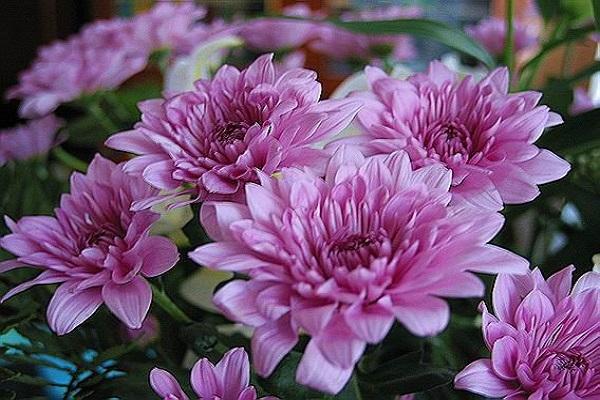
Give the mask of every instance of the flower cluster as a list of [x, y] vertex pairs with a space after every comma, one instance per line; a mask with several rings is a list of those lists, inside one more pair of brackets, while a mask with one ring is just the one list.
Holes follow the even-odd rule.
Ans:
[[55, 110], [60, 104], [72, 101], [86, 94], [90, 94], [100, 90], [114, 89], [130, 78], [144, 69], [152, 52], [165, 47], [173, 49], [177, 52], [187, 51], [200, 39], [206, 36], [209, 29], [201, 24], [195, 25], [196, 20], [204, 16], [204, 10], [196, 7], [189, 3], [178, 5], [164, 1], [148, 12], [129, 20], [123, 19], [114, 19], [95, 22], [85, 27], [80, 33], [62, 41], [58, 41], [40, 49], [37, 57], [30, 68], [21, 74], [18, 85], [9, 90], [7, 97], [11, 99], [21, 99], [20, 113], [22, 117], [32, 118], [45, 115]]
[[600, 399], [600, 273], [592, 271], [583, 275], [571, 289], [571, 281], [574, 267], [570, 266], [560, 271], [545, 281], [537, 268], [525, 276], [498, 275], [493, 291], [494, 317], [483, 304], [483, 334], [486, 344], [491, 352], [491, 358], [474, 361], [456, 376], [455, 387], [493, 398], [518, 399]]
[[56, 145], [57, 141], [57, 132], [63, 122], [53, 115], [49, 115], [42, 118], [30, 121], [26, 124], [13, 128], [0, 131], [0, 168], [9, 161], [20, 160], [25, 160], [46, 153]]
[[260, 57], [243, 71], [227, 65], [221, 67], [212, 80], [198, 80], [193, 91], [181, 93], [165, 99], [152, 100], [141, 103], [142, 119], [133, 130], [114, 135], [106, 142], [109, 147], [142, 155], [128, 162], [125, 167], [128, 172], [141, 174], [147, 182], [159, 189], [171, 191], [185, 185], [194, 186], [186, 192], [194, 194], [192, 201], [219, 198], [241, 198], [245, 182], [257, 182], [256, 170], [270, 175], [287, 166], [300, 166], [323, 167], [327, 154], [310, 146], [334, 135], [348, 125], [358, 110], [359, 102], [350, 100], [320, 100], [321, 86], [316, 80], [316, 73], [303, 69], [293, 69], [276, 76], [271, 54]]
[[[257, 393], [254, 387], [249, 385], [250, 371], [248, 356], [243, 348], [234, 348], [226, 353], [216, 366], [205, 358], [199, 360], [192, 369], [190, 380], [193, 390], [200, 399], [205, 400], [213, 399], [226, 400], [257, 400]], [[189, 399], [175, 378], [167, 371], [155, 367], [150, 373], [150, 384], [153, 390], [165, 400], [185, 400]], [[275, 397], [269, 396], [258, 399], [259, 400], [279, 400]]]
[[103, 302], [128, 327], [136, 329], [141, 327], [150, 306], [152, 295], [150, 287], [145, 278], [160, 275], [174, 266], [178, 259], [178, 251], [174, 244], [166, 238], [148, 235], [151, 226], [160, 216], [152, 211], [134, 212], [130, 210], [133, 202], [144, 199], [155, 194], [155, 190], [138, 177], [129, 176], [122, 171], [121, 167], [99, 156], [92, 161], [86, 176], [76, 172], [71, 178], [71, 193], [63, 196], [55, 217], [41, 216], [22, 217], [17, 223], [7, 217], [6, 222], [12, 233], [0, 238], [0, 246], [18, 258], [0, 263], [0, 273], [22, 267], [31, 267], [43, 270], [37, 277], [13, 288], [2, 297], [2, 302], [35, 285], [60, 283], [47, 309], [48, 325], [59, 335], [69, 333], [93, 314]]
[[409, 154], [413, 167], [440, 164], [452, 170], [452, 190], [455, 196], [478, 207], [501, 209], [503, 204], [517, 204], [533, 200], [539, 193], [538, 185], [562, 178], [569, 171], [569, 164], [551, 152], [533, 145], [547, 128], [562, 123], [562, 118], [545, 107], [537, 105], [542, 93], [530, 92], [508, 93], [509, 77], [505, 67], [493, 71], [478, 83], [469, 76], [463, 79], [440, 63], [434, 61], [426, 73], [414, 75], [406, 80], [396, 80], [377, 68], [367, 67], [366, 72], [371, 91], [356, 94], [366, 104], [357, 116], [363, 132], [359, 135], [339, 140], [333, 145], [348, 144], [358, 145], [367, 155], [388, 154], [401, 149]]
[[528, 264], [524, 259], [488, 244], [502, 226], [504, 220], [499, 214], [486, 210], [472, 210], [450, 205], [451, 174], [443, 167], [435, 165], [413, 170], [407, 154], [400, 152], [365, 159], [358, 151], [343, 147], [330, 159], [324, 179], [308, 170], [284, 169], [278, 179], [261, 174], [261, 184], [246, 184], [246, 204], [227, 202], [205, 202], [201, 211], [202, 225], [216, 242], [199, 247], [189, 255], [194, 261], [211, 268], [246, 273], [251, 279], [247, 281], [235, 280], [218, 291], [213, 301], [231, 319], [255, 327], [252, 345], [255, 367], [259, 374], [268, 376], [297, 342], [300, 329], [312, 336], [298, 369], [298, 382], [329, 393], [338, 393], [347, 382], [367, 343], [377, 343], [383, 339], [396, 319], [418, 336], [435, 335], [445, 328], [449, 318], [449, 307], [440, 297], [460, 297], [481, 296], [485, 287], [471, 272], [525, 272]]

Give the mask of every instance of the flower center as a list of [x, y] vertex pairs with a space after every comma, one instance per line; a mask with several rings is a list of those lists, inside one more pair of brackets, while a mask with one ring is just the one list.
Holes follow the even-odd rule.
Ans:
[[463, 124], [453, 121], [434, 124], [424, 138], [424, 145], [428, 148], [432, 150], [443, 160], [458, 154], [468, 157], [471, 153], [473, 149], [473, 142], [469, 130]]
[[553, 362], [554, 367], [561, 371], [566, 370], [572, 371], [577, 370], [584, 372], [588, 369], [589, 365], [585, 357], [581, 354], [577, 352], [556, 352]]
[[377, 242], [377, 235], [373, 232], [366, 234], [357, 234], [351, 235], [345, 239], [337, 242], [331, 247], [330, 252], [337, 254], [347, 252], [355, 252], [359, 250], [364, 247], [370, 246]]
[[215, 139], [219, 142], [223, 144], [230, 144], [236, 141], [239, 141], [244, 139], [246, 132], [249, 127], [248, 123], [242, 122], [227, 122], [217, 125], [213, 132]]
[[373, 231], [366, 233], [358, 233], [347, 235], [340, 234], [339, 238], [334, 238], [329, 247], [327, 258], [333, 261], [333, 265], [344, 268], [348, 270], [352, 270], [359, 267], [368, 267], [373, 259], [379, 257], [381, 244], [384, 239], [382, 233]]

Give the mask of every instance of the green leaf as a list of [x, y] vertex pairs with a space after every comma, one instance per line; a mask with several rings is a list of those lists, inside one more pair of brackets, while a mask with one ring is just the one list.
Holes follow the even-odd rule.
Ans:
[[16, 398], [16, 393], [13, 391], [8, 390], [0, 389], [0, 400], [15, 400]]
[[559, 14], [560, 6], [560, 0], [537, 0], [538, 8], [542, 16], [546, 21], [550, 20]]
[[11, 380], [20, 375], [20, 373], [18, 372], [13, 371], [7, 368], [1, 367], [0, 368], [0, 382], [4, 382], [10, 380]]
[[600, 0], [591, 0], [592, 2], [593, 11], [595, 19], [597, 29], [600, 29]]
[[399, 19], [401, 20], [377, 21], [334, 21], [332, 22], [341, 27], [358, 33], [369, 34], [407, 34], [434, 40], [443, 44], [455, 50], [462, 52], [475, 58], [490, 68], [494, 67], [495, 63], [491, 55], [472, 39], [462, 31], [437, 21], [422, 19]]

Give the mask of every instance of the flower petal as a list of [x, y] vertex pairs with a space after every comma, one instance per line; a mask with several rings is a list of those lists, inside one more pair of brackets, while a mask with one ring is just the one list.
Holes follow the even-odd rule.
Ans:
[[107, 283], [102, 289], [102, 297], [108, 307], [124, 324], [133, 329], [139, 329], [149, 310], [152, 298], [152, 292], [150, 286], [146, 280], [138, 276], [134, 278], [129, 282], [124, 284], [117, 284], [113, 282]]
[[322, 354], [317, 344], [312, 340], [308, 343], [296, 373], [296, 381], [300, 384], [333, 395], [339, 393], [350, 379], [353, 371], [353, 366], [344, 369], [336, 366], [328, 362]]
[[75, 283], [68, 282], [59, 286], [49, 303], [47, 310], [47, 317], [50, 328], [59, 335], [63, 335], [69, 333], [92, 315], [103, 302], [100, 288], [92, 288], [80, 291], [74, 291]]
[[495, 375], [492, 368], [490, 359], [480, 359], [470, 364], [457, 375], [454, 382], [455, 388], [463, 390], [467, 390], [481, 395], [496, 398], [500, 398], [509, 395], [514, 390], [510, 383], [501, 379]]
[[183, 391], [180, 385], [172, 374], [165, 370], [157, 368], [153, 368], [150, 373], [149, 377], [150, 385], [156, 394], [160, 396], [164, 399], [183, 400], [188, 400], [187, 395]]

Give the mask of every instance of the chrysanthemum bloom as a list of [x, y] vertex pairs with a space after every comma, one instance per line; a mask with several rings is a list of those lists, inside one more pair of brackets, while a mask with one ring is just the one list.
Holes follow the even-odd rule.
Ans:
[[[317, 38], [319, 34], [318, 28], [320, 23], [313, 21], [305, 21], [297, 19], [270, 17], [250, 20], [241, 24], [239, 30], [239, 35], [243, 38], [247, 45], [256, 50], [265, 52], [283, 50], [291, 50], [296, 49]], [[283, 16], [311, 19], [322, 19], [324, 15], [311, 11], [309, 7], [305, 4], [297, 4], [283, 9]]]
[[63, 122], [53, 115], [49, 115], [42, 118], [30, 121], [26, 124], [0, 131], [0, 167], [10, 160], [25, 160], [46, 153], [57, 144], [56, 134]]
[[263, 55], [243, 71], [227, 65], [220, 68], [213, 80], [198, 80], [194, 91], [185, 92], [166, 99], [151, 100], [141, 103], [142, 119], [133, 130], [114, 135], [106, 141], [109, 147], [142, 155], [128, 162], [124, 168], [131, 173], [142, 173], [147, 182], [160, 189], [173, 190], [183, 185], [194, 186], [186, 191], [193, 194], [196, 199], [234, 197], [239, 195], [245, 183], [257, 180], [256, 169], [271, 174], [287, 166], [322, 166], [326, 158], [324, 152], [309, 146], [339, 132], [349, 123], [361, 104], [355, 100], [331, 100], [319, 101], [321, 87], [313, 71], [302, 69], [292, 69], [276, 77], [271, 55]]
[[[317, 51], [335, 59], [358, 59], [367, 61], [378, 58], [389, 53], [395, 61], [407, 60], [415, 57], [416, 53], [412, 39], [406, 35], [370, 35], [355, 33], [328, 23], [319, 24], [318, 39], [310, 43], [311, 48]], [[356, 12], [345, 12], [339, 17], [344, 21], [375, 21], [414, 18], [420, 17], [422, 10], [418, 7], [409, 7], [391, 6]]]
[[187, 52], [208, 36], [209, 25], [194, 23], [205, 14], [203, 10], [188, 3], [181, 5], [161, 3], [148, 12], [129, 20], [121, 19], [101, 20], [88, 25], [79, 33], [63, 41], [57, 41], [40, 49], [37, 57], [29, 69], [21, 73], [18, 85], [8, 90], [7, 97], [11, 99], [21, 99], [22, 103], [19, 110], [21, 116], [29, 118], [42, 116], [55, 110], [61, 104], [75, 100], [84, 95], [91, 94], [100, 90], [112, 90], [144, 69], [152, 52], [162, 48], [171, 48], [177, 53]]
[[24, 217], [17, 222], [6, 217], [7, 226], [13, 232], [0, 239], [0, 246], [18, 258], [0, 263], [0, 272], [26, 266], [43, 270], [35, 279], [16, 286], [4, 295], [3, 301], [35, 285], [60, 283], [48, 306], [47, 317], [50, 328], [60, 335], [68, 333], [92, 315], [102, 303], [106, 304], [111, 312], [130, 328], [140, 328], [150, 306], [152, 294], [150, 286], [145, 277], [158, 276], [173, 267], [178, 259], [177, 247], [166, 238], [148, 235], [151, 226], [160, 216], [152, 211], [134, 212], [130, 210], [133, 202], [156, 194], [156, 190], [150, 187], [140, 178], [126, 175], [119, 166], [97, 155], [90, 165], [87, 174], [74, 173], [71, 177], [71, 193], [62, 196], [59, 208], [55, 210], [56, 217], [42, 216]]
[[[479, 43], [492, 55], [498, 57], [502, 56], [504, 49], [506, 37], [506, 20], [496, 17], [492, 17], [482, 20], [477, 24], [466, 27], [465, 30], [471, 37]], [[539, 40], [539, 28], [534, 24], [517, 21], [514, 21], [513, 25], [514, 29], [514, 41], [513, 52], [518, 53], [524, 50], [537, 47]]]
[[356, 149], [342, 148], [330, 159], [324, 180], [309, 170], [284, 169], [280, 177], [271, 177], [261, 174], [261, 184], [246, 184], [246, 205], [229, 202], [206, 202], [201, 209], [201, 220], [210, 237], [217, 242], [199, 247], [189, 255], [197, 263], [211, 268], [246, 273], [251, 280], [234, 280], [216, 293], [213, 301], [230, 319], [255, 327], [252, 345], [254, 366], [260, 375], [268, 376], [280, 361], [297, 343], [300, 330], [312, 335], [297, 372], [298, 382], [328, 393], [337, 393], [344, 387], [367, 343], [377, 343], [383, 339], [396, 319], [417, 336], [437, 335], [447, 324], [450, 315], [447, 303], [439, 297], [469, 297], [482, 295], [485, 287], [470, 271], [487, 272], [525, 272], [528, 265], [525, 260], [505, 250], [486, 244], [501, 228], [504, 219], [498, 213], [449, 205], [451, 173], [438, 164], [413, 171], [407, 155], [402, 152], [372, 157], [366, 160]]
[[540, 149], [533, 144], [541, 135], [545, 128], [559, 124], [563, 120], [545, 106], [537, 106], [542, 93], [526, 92], [508, 94], [508, 71], [504, 68], [497, 69], [477, 83], [469, 76], [462, 79], [436, 60], [431, 64], [427, 73], [413, 76], [404, 81], [393, 79], [377, 68], [367, 67], [366, 72], [371, 90], [357, 95], [365, 100], [365, 106], [358, 115], [359, 124], [363, 127], [363, 135], [340, 140], [337, 144], [350, 143], [358, 145], [367, 154], [383, 154], [402, 149], [409, 153], [413, 167], [435, 164], [442, 164], [453, 171], [453, 194], [479, 206], [500, 209], [503, 203], [509, 204], [522, 203], [532, 200], [540, 193], [537, 185], [559, 179], [567, 173], [570, 167], [568, 163], [548, 150]]
[[490, 397], [517, 400], [600, 400], [600, 272], [590, 272], [583, 275], [571, 290], [573, 266], [560, 270], [545, 282], [538, 268], [525, 276], [499, 276], [494, 287], [492, 300], [496, 316], [489, 313], [483, 304], [483, 335], [487, 346], [491, 351], [491, 359], [480, 359], [467, 366], [455, 379], [455, 387]]
[[[248, 357], [243, 348], [234, 348], [226, 353], [216, 366], [205, 358], [199, 360], [194, 366], [191, 372], [190, 382], [195, 393], [201, 400], [210, 400], [214, 399], [225, 400], [257, 400], [257, 394], [255, 388], [249, 385], [250, 369]], [[185, 400], [189, 399], [173, 375], [166, 371], [155, 367], [150, 373], [150, 384], [153, 390], [165, 400]], [[261, 400], [277, 400], [276, 396], [261, 397]]]
[[47, 114], [55, 110], [60, 104], [72, 101], [85, 94], [89, 94], [104, 89], [113, 89], [146, 67], [147, 53], [131, 47], [130, 35], [124, 34], [125, 31], [131, 33], [129, 22], [122, 20], [96, 22], [86, 27], [80, 34], [63, 41], [57, 41], [40, 49], [37, 57], [30, 68], [20, 74], [18, 85], [9, 90], [7, 94], [7, 98], [23, 100], [18, 113], [23, 117], [31, 118]]

